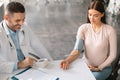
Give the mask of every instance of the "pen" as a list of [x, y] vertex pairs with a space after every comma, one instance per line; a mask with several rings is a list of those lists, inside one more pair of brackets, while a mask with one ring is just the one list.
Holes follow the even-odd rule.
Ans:
[[40, 57], [34, 54], [29, 52], [30, 55], [37, 59], [40, 59]]

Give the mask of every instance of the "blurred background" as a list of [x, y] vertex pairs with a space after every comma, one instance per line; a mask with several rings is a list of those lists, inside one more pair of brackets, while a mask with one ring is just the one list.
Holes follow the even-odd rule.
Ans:
[[[48, 51], [54, 60], [57, 60], [62, 59], [67, 55], [70, 53], [74, 46], [75, 42], [76, 34], [78, 29], [80, 25], [86, 22], [87, 20], [86, 15], [87, 17], [87, 8], [91, 0], [0, 0], [0, 22], [3, 18], [4, 8], [7, 4], [8, 2], [13, 1], [18, 1], [22, 3], [25, 7], [26, 9], [26, 21], [28, 24], [39, 38], [39, 39], [44, 46]], [[107, 15], [107, 23], [113, 26], [117, 30], [118, 42], [118, 54], [120, 54], [120, 0], [101, 0], [105, 6]], [[120, 80], [120, 76], [119, 75], [118, 80]], [[117, 72], [120, 73], [120, 71]], [[119, 59], [119, 56], [118, 57]]]

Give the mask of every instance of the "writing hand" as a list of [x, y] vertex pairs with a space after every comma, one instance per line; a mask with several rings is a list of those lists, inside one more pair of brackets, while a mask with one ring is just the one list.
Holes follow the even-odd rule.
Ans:
[[26, 58], [22, 61], [18, 62], [18, 67], [19, 69], [24, 68], [30, 67], [37, 61], [34, 59], [29, 57], [27, 58]]

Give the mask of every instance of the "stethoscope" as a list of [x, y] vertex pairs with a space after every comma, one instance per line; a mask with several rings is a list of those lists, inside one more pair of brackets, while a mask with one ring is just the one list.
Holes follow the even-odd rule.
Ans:
[[[13, 48], [13, 46], [11, 42], [9, 40], [9, 36], [6, 34], [7, 37], [11, 48]], [[23, 36], [25, 34], [24, 30], [22, 30]], [[2, 21], [2, 26], [5, 31], [5, 29]]]

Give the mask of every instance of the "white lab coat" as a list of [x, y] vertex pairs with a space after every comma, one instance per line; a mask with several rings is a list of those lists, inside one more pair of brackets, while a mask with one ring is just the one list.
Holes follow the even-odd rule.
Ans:
[[[13, 71], [14, 65], [17, 61], [18, 62], [16, 49], [14, 44], [9, 34], [8, 28], [5, 22], [5, 20], [1, 22], [0, 25], [0, 73], [12, 73]], [[25, 57], [30, 57], [29, 53], [28, 55], [29, 52], [34, 53], [40, 57], [43, 58], [47, 58], [52, 59], [47, 51], [36, 37], [31, 30], [27, 25], [26, 22], [22, 27], [22, 28], [19, 32], [18, 34], [19, 38], [20, 47]]]

